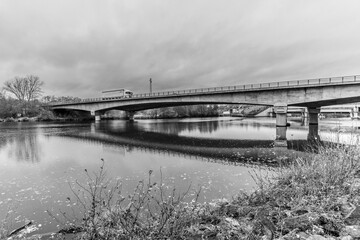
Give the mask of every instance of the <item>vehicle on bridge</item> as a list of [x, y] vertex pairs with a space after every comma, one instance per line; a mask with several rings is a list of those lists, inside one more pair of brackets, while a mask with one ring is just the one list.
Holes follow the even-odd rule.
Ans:
[[106, 90], [102, 92], [102, 100], [113, 100], [125, 98], [131, 98], [133, 94], [133, 92], [129, 90], [125, 89], [116, 89], [114, 90]]

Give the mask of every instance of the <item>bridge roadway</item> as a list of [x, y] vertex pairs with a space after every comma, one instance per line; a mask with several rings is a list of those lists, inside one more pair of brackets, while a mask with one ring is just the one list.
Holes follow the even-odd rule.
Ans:
[[73, 110], [87, 111], [94, 115], [96, 120], [100, 120], [100, 116], [105, 112], [113, 109], [126, 111], [129, 119], [133, 120], [134, 112], [142, 110], [165, 107], [190, 105], [209, 104], [247, 104], [273, 106], [276, 114], [276, 133], [275, 146], [287, 146], [286, 132], [287, 126], [287, 112], [289, 106], [306, 107], [308, 111], [309, 125], [312, 126], [308, 136], [309, 140], [318, 139], [318, 115], [321, 106], [327, 106], [360, 102], [360, 75], [348, 76], [324, 78], [289, 81], [254, 84], [194, 89], [136, 94], [131, 98], [116, 98], [109, 100], [104, 100], [100, 98], [83, 99], [78, 102], [51, 104], [50, 108], [55, 111], [64, 109]]

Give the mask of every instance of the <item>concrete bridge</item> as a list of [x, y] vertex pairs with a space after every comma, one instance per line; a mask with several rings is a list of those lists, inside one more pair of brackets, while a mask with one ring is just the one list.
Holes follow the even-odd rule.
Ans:
[[206, 88], [172, 91], [167, 91], [151, 93], [136, 94], [131, 98], [116, 98], [104, 100], [101, 98], [83, 99], [79, 102], [74, 103], [56, 103], [51, 105], [51, 109], [56, 110], [62, 109], [88, 111], [94, 116], [96, 120], [100, 120], [100, 116], [106, 111], [115, 109], [126, 111], [130, 120], [132, 120], [135, 112], [142, 110], [165, 107], [206, 104], [247, 104], [273, 106], [276, 114], [276, 135], [275, 146], [286, 146], [287, 111], [289, 106], [306, 107], [309, 119], [309, 123], [312, 127], [309, 133], [309, 139], [318, 139], [318, 116], [321, 107], [342, 104], [346, 104], [360, 102], [360, 75], [348, 76], [278, 82]]

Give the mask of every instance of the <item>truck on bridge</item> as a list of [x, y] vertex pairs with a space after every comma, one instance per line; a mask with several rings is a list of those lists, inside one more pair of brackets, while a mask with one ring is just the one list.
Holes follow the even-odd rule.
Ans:
[[131, 98], [133, 94], [133, 92], [129, 90], [125, 89], [116, 89], [114, 90], [108, 90], [102, 91], [102, 100], [114, 100], [124, 98]]

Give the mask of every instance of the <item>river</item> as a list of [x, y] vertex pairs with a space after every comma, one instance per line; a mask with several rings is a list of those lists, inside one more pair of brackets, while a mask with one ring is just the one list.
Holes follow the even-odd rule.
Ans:
[[[184, 192], [190, 187], [189, 197], [194, 196], [195, 192], [201, 189], [199, 201], [204, 202], [222, 198], [230, 198], [241, 191], [252, 191], [256, 186], [251, 175], [255, 173], [265, 174], [272, 167], [277, 156], [282, 153], [286, 157], [292, 157], [301, 154], [299, 144], [307, 141], [307, 127], [305, 123], [292, 121], [287, 133], [290, 149], [278, 152], [270, 146], [275, 138], [275, 119], [267, 118], [246, 119], [226, 117], [218, 118], [200, 118], [168, 120], [137, 120], [130, 122], [121, 120], [81, 123], [0, 123], [0, 216], [10, 221], [9, 228], [16, 228], [23, 225], [29, 219], [39, 227], [38, 234], [58, 230], [65, 220], [61, 212], [71, 213], [70, 208], [76, 209], [75, 203], [66, 200], [75, 197], [68, 186], [76, 180], [85, 181], [85, 169], [90, 173], [98, 171], [101, 165], [101, 159], [104, 159], [108, 177], [122, 182], [122, 190], [124, 194], [131, 193], [141, 179], [147, 179], [149, 171], [153, 171], [153, 181], [159, 182], [162, 174], [162, 181], [170, 188], [175, 187], [178, 192]], [[323, 140], [353, 143], [357, 141], [360, 121], [332, 119], [334, 120], [320, 120], [320, 136]]]

